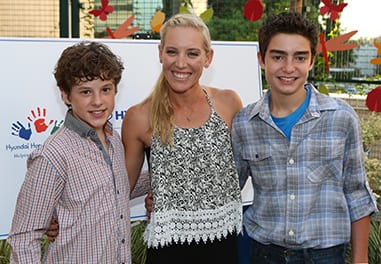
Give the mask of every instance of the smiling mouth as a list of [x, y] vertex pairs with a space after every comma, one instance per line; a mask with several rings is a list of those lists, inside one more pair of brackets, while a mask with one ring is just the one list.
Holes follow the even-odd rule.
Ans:
[[103, 110], [99, 110], [95, 111], [90, 111], [90, 112], [93, 116], [98, 117], [103, 115], [105, 111]]
[[280, 80], [285, 81], [294, 81], [298, 78], [294, 77], [279, 77]]
[[173, 72], [173, 76], [176, 78], [181, 79], [183, 80], [188, 78], [191, 74], [187, 73], [185, 73]]

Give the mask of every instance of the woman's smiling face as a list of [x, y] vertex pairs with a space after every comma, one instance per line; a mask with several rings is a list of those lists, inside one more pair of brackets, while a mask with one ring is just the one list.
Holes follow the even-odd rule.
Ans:
[[169, 28], [165, 36], [164, 44], [161, 48], [159, 45], [159, 56], [162, 66], [164, 75], [172, 91], [182, 93], [194, 87], [199, 87], [199, 80], [202, 74], [204, 67], [208, 67], [212, 59], [213, 52], [212, 51], [207, 54], [203, 47], [203, 37], [201, 32], [195, 28], [191, 27], [181, 27], [175, 27]]

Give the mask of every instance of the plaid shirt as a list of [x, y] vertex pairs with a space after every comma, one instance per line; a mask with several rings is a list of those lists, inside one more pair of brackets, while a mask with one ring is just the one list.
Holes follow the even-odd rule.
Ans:
[[108, 148], [104, 149], [94, 130], [85, 125], [68, 112], [63, 126], [54, 134], [47, 139], [43, 145], [29, 156], [26, 176], [19, 193], [11, 230], [9, 234], [8, 241], [12, 248], [11, 262], [24, 263], [40, 263], [41, 253], [40, 243], [45, 230], [49, 226], [52, 216], [57, 217], [60, 227], [59, 234], [55, 241], [47, 249], [42, 263], [130, 263], [129, 184], [125, 164], [124, 150], [119, 136], [108, 123], [106, 127]]
[[343, 101], [320, 94], [312, 85], [308, 85], [311, 91], [310, 103], [305, 113], [292, 129], [290, 142], [271, 118], [269, 107], [269, 92], [257, 102], [247, 106], [237, 114], [233, 121], [232, 135], [233, 149], [242, 187], [251, 174], [254, 193], [253, 204], [244, 214], [244, 225], [250, 237], [264, 244], [272, 243], [289, 248], [325, 248], [349, 242], [351, 234], [351, 222], [377, 211], [376, 203], [367, 182], [365, 174], [362, 143], [360, 135], [359, 122], [355, 111]]

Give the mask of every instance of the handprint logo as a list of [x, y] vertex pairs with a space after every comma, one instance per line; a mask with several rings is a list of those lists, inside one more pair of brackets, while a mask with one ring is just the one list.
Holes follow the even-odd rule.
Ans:
[[52, 135], [53, 134], [60, 128], [63, 123], [63, 120], [60, 121], [60, 123], [56, 123], [59, 121], [55, 120], [54, 123], [54, 125], [52, 129], [50, 134]]
[[13, 123], [12, 126], [12, 135], [17, 136], [23, 139], [28, 140], [30, 139], [32, 132], [30, 127], [30, 123], [28, 123], [28, 128], [24, 128], [26, 127], [19, 121], [16, 122], [18, 123]]
[[37, 116], [34, 110], [31, 110], [32, 117], [28, 116], [27, 119], [34, 124], [36, 132], [39, 133], [45, 132], [49, 126], [50, 125], [53, 123], [53, 120], [50, 120], [48, 124], [45, 123], [46, 113], [46, 109], [44, 108], [42, 109], [42, 113], [40, 107], [37, 107]]
[[[54, 134], [62, 125], [64, 122], [64, 120], [46, 120], [46, 109], [42, 107], [38, 107], [34, 110], [31, 110], [29, 115], [27, 118], [28, 124], [26, 125], [21, 123], [21, 121], [15, 121], [12, 125], [11, 130], [12, 130], [11, 134], [25, 140], [30, 140], [32, 134], [31, 123], [34, 127], [35, 133], [42, 133], [47, 131], [50, 125], [52, 128], [50, 132], [50, 135]], [[53, 123], [54, 121], [54, 125], [52, 125]]]

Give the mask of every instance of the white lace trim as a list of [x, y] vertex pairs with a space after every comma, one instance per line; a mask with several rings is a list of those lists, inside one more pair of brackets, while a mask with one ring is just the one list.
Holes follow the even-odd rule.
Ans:
[[177, 211], [173, 210], [164, 212], [152, 212], [151, 215], [150, 221], [144, 233], [144, 239], [149, 247], [165, 246], [173, 242], [178, 243], [190, 242], [194, 241], [198, 243], [202, 239], [205, 243], [208, 239], [212, 242], [215, 238], [220, 239], [234, 232], [239, 233], [241, 232], [242, 224], [242, 205], [241, 201], [235, 201], [216, 209], [197, 211]]

